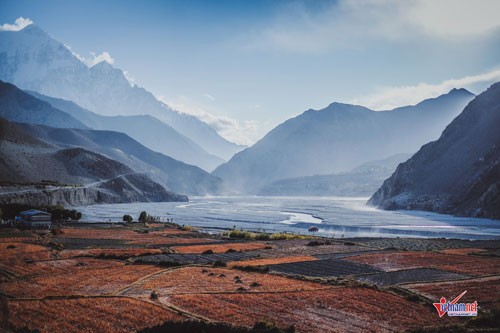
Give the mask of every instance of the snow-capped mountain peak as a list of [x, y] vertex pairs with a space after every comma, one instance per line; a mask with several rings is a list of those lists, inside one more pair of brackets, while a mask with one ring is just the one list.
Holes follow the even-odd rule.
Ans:
[[31, 24], [19, 31], [6, 31], [0, 32], [0, 79], [14, 84], [23, 89], [34, 91], [50, 96], [70, 100], [85, 108], [102, 115], [136, 115], [149, 114], [161, 120], [192, 140], [210, 153], [226, 160], [242, 148], [222, 138], [210, 126], [194, 116], [188, 116], [181, 114], [159, 101], [146, 89], [130, 84], [123, 71], [114, 67], [106, 61], [102, 61], [89, 68], [67, 47], [62, 43], [54, 39], [35, 24]]

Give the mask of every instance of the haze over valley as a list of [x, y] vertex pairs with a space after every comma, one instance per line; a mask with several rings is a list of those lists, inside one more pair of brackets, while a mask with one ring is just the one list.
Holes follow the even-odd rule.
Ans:
[[160, 1], [106, 0], [65, 1], [0, 0], [0, 333], [184, 333], [497, 332], [500, 320], [500, 60], [500, 1], [496, 0], [256, 0], [248, 1], [164, 0]]

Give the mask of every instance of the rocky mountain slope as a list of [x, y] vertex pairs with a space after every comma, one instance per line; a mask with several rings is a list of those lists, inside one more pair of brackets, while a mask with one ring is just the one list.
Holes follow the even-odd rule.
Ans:
[[[197, 167], [180, 162], [163, 154], [152, 151], [126, 135], [118, 132], [86, 130], [78, 131], [70, 128], [64, 129], [68, 124], [72, 124], [71, 119], [87, 128], [87, 127], [71, 116], [59, 110], [10, 84], [3, 83], [0, 87], [0, 106], [2, 101], [6, 106], [3, 113], [7, 115], [7, 120], [23, 119], [28, 123], [24, 126], [32, 136], [45, 142], [61, 148], [69, 148], [80, 147], [90, 151], [99, 153], [126, 165], [141, 173], [145, 173], [170, 190], [186, 194], [212, 194], [218, 191], [220, 180]], [[103, 117], [81, 109], [73, 103], [65, 101], [58, 101], [69, 109], [68, 105], [77, 110], [72, 112], [91, 124], [116, 120], [115, 125], [131, 126], [131, 131], [135, 133], [148, 131], [140, 126], [149, 120], [150, 116], [110, 117]], [[33, 122], [32, 117], [35, 121], [39, 118], [50, 124], [60, 125], [61, 129], [57, 131], [56, 127], [29, 127], [29, 123]], [[158, 140], [167, 140], [169, 127], [165, 125], [160, 131], [168, 130], [164, 134], [157, 137], [158, 142], [168, 146], [168, 142]], [[67, 125], [60, 122], [58, 115], [62, 121], [68, 121]], [[150, 124], [156, 124], [153, 119]], [[193, 151], [185, 149], [188, 153]], [[178, 132], [172, 131], [174, 135]]]
[[17, 124], [24, 130], [36, 138], [61, 149], [80, 148], [100, 154], [126, 165], [136, 172], [146, 174], [167, 189], [179, 193], [190, 195], [214, 194], [218, 192], [221, 180], [197, 167], [180, 162], [162, 154], [153, 151], [145, 147], [125, 134], [111, 131], [103, 131], [57, 128], [27, 124]]
[[213, 171], [216, 167], [224, 162], [224, 160], [214, 155], [209, 154], [197, 144], [168, 125], [149, 115], [123, 116], [102, 116], [87, 110], [70, 101], [46, 96], [35, 92], [28, 92], [32, 95], [39, 99], [47, 102], [54, 107], [65, 112], [81, 122], [90, 128], [98, 130], [109, 130], [125, 133], [145, 146], [153, 150], [161, 153], [188, 164], [195, 165], [209, 172]]
[[464, 106], [473, 98], [473, 94], [463, 89], [454, 89], [447, 94], [424, 101], [416, 105], [395, 109], [390, 111], [376, 112], [361, 106], [335, 103], [320, 111], [310, 110], [279, 125], [253, 146], [237, 154], [228, 162], [218, 167], [213, 174], [222, 178], [227, 184], [228, 190], [245, 193], [257, 193], [264, 186], [281, 179], [345, 172], [366, 162], [383, 158], [400, 153], [415, 153], [424, 143], [437, 139], [447, 124], [462, 111]]
[[439, 139], [423, 146], [412, 158], [400, 165], [394, 173], [373, 196], [369, 202], [385, 209], [411, 209], [426, 210], [459, 215], [500, 219], [500, 83], [496, 83], [474, 99], [452, 123], [447, 126]]
[[193, 141], [209, 153], [226, 160], [243, 148], [220, 137], [214, 129], [196, 117], [180, 113], [159, 101], [148, 91], [136, 85], [130, 84], [123, 72], [104, 61], [97, 64], [90, 68], [80, 61], [65, 45], [54, 39], [36, 25], [32, 24], [19, 31], [0, 31], [0, 79], [14, 84], [24, 90], [35, 91], [46, 95], [70, 100], [87, 109], [102, 115], [138, 115], [149, 114], [161, 120]]
[[[146, 175], [135, 172], [125, 165], [99, 154], [80, 148], [61, 149], [36, 137], [21, 124], [9, 122], [0, 117], [0, 181], [4, 184], [24, 184], [50, 182], [76, 185], [73, 187], [65, 186], [47, 191], [34, 189], [20, 190], [9, 189], [0, 191], [0, 201], [4, 203], [14, 202], [23, 203], [27, 200], [44, 201], [50, 202], [59, 200], [67, 204], [124, 202], [147, 201], [186, 201], [187, 197], [166, 191], [164, 187], [153, 181]], [[89, 198], [83, 198], [86, 194]]]
[[57, 109], [48, 103], [40, 100], [24, 92], [13, 85], [0, 80], [0, 117], [13, 121], [44, 125], [55, 127], [74, 128], [78, 128], [83, 129], [88, 127], [70, 115]]

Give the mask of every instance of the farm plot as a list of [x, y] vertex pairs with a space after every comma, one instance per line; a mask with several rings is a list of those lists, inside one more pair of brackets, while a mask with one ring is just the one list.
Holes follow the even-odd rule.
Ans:
[[454, 298], [465, 290], [467, 290], [467, 292], [463, 299], [463, 302], [472, 302], [477, 300], [480, 305], [488, 304], [492, 305], [496, 304], [500, 304], [500, 276], [460, 281], [433, 283], [406, 285], [405, 288], [421, 293], [429, 297], [434, 301], [439, 301], [440, 297]]
[[313, 277], [339, 277], [349, 275], [365, 274], [379, 272], [380, 270], [367, 265], [355, 263], [338, 259], [324, 259], [326, 260], [321, 260], [301, 262], [278, 264], [269, 266], [270, 271], [283, 273], [291, 275], [297, 275]]
[[264, 249], [270, 246], [264, 243], [254, 242], [242, 242], [232, 243], [226, 242], [221, 244], [200, 245], [186, 246], [175, 246], [171, 248], [180, 253], [202, 253], [207, 251], [211, 251], [214, 253], [225, 253], [229, 251], [246, 251]]
[[160, 249], [148, 248], [131, 248], [109, 249], [96, 248], [94, 249], [84, 249], [62, 250], [57, 253], [58, 258], [65, 259], [69, 258], [90, 257], [127, 258], [136, 257], [144, 255], [151, 255], [160, 254], [164, 252]]
[[417, 252], [392, 252], [367, 254], [345, 258], [345, 260], [366, 264], [376, 267], [385, 271], [392, 271], [406, 269], [426, 267], [432, 267], [460, 273], [475, 275], [500, 274], [500, 259], [476, 256], [451, 254], [435, 252], [428, 252], [421, 251]]
[[108, 260], [110, 266], [104, 267], [96, 263], [87, 262], [88, 266], [68, 266], [68, 271], [61, 273], [39, 275], [23, 279], [7, 282], [0, 285], [0, 290], [7, 294], [17, 298], [28, 297], [37, 297], [79, 295], [98, 295], [109, 294], [118, 289], [121, 289], [141, 278], [160, 270], [158, 267], [142, 265], [125, 265], [120, 262]]
[[[261, 251], [261, 257], [266, 258], [288, 257], [293, 256], [316, 256], [322, 254], [330, 254], [334, 253], [336, 254], [370, 250], [370, 248], [363, 246], [359, 246], [353, 243], [341, 243], [333, 241], [328, 245], [310, 246], [306, 245], [312, 241], [310, 240], [305, 241], [303, 240], [292, 240], [288, 241], [274, 241], [268, 243], [275, 245], [273, 249], [266, 249]], [[290, 242], [292, 244], [287, 244], [286, 242]], [[344, 245], [346, 244], [352, 244], [350, 245]]]
[[151, 235], [157, 235], [161, 236], [172, 235], [184, 235], [186, 236], [194, 234], [191, 232], [168, 227], [158, 230], [154, 230], [146, 234], [141, 234], [131, 229], [121, 226], [117, 226], [115, 227], [110, 227], [102, 228], [104, 227], [84, 228], [64, 228], [61, 237], [78, 238], [103, 239], [135, 240], [139, 238], [146, 238]]
[[148, 302], [127, 298], [89, 298], [29, 301], [9, 300], [9, 322], [12, 328], [17, 331], [23, 328], [36, 329], [43, 333], [64, 332], [131, 332], [162, 323], [168, 320], [185, 320], [183, 316]]
[[189, 245], [193, 246], [200, 245], [209, 245], [215, 243], [219, 243], [222, 241], [213, 239], [205, 238], [181, 237], [177, 237], [155, 236], [154, 235], [149, 237], [143, 237], [132, 241], [128, 241], [127, 244], [138, 245], [142, 245], [150, 247], [159, 246], [167, 247], [183, 245]]
[[90, 266], [93, 268], [100, 268], [115, 267], [118, 263], [108, 260], [101, 260], [85, 258], [79, 259], [55, 260], [47, 260], [31, 262], [18, 262], [16, 265], [9, 267], [11, 271], [15, 272], [19, 277], [25, 277], [39, 275], [59, 274], [64, 273], [70, 273], [76, 270], [86, 269], [84, 267]]
[[364, 275], [355, 278], [360, 281], [372, 283], [380, 286], [384, 286], [402, 284], [420, 282], [427, 282], [448, 280], [456, 280], [465, 279], [469, 277], [465, 275], [453, 273], [441, 270], [430, 268], [417, 268], [415, 269], [411, 269], [398, 271], [386, 272]]
[[[97, 248], [95, 247], [104, 248], [112, 248], [135, 247], [133, 245], [129, 245], [125, 240], [117, 239], [109, 238], [111, 239], [99, 238], [72, 238], [66, 237], [62, 238], [59, 237], [51, 239], [53, 243], [61, 244], [67, 249], [74, 249]], [[134, 245], [137, 247], [140, 245]]]
[[185, 254], [177, 253], [145, 256], [139, 257], [133, 260], [135, 263], [158, 264], [168, 266], [196, 264], [205, 265], [217, 262], [226, 262], [244, 260], [257, 257], [259, 253], [253, 252], [231, 252], [227, 253], [201, 254]]
[[[442, 324], [430, 307], [425, 306], [411, 302], [392, 294], [366, 288], [337, 287], [327, 290], [280, 293], [259, 293], [180, 295], [169, 296], [169, 301], [179, 307], [215, 320], [229, 323], [249, 326], [260, 320], [272, 322], [281, 327], [295, 326], [297, 332], [304, 332], [311, 333], [359, 331], [372, 332], [398, 332], [417, 327]], [[404, 311], [395, 311], [395, 309], [404, 309]]]
[[375, 247], [381, 249], [392, 249], [414, 251], [435, 251], [454, 248], [494, 248], [498, 247], [498, 241], [478, 240], [480, 241], [471, 241], [455, 239], [441, 239], [431, 238], [427, 239], [421, 238], [372, 238], [367, 237], [363, 238], [346, 239], [362, 243], [371, 247]]
[[293, 257], [267, 258], [261, 259], [244, 260], [240, 261], [231, 262], [227, 265], [230, 267], [240, 266], [266, 266], [276, 264], [289, 263], [318, 260], [317, 258], [310, 256], [295, 256]]
[[50, 258], [52, 252], [51, 248], [41, 245], [29, 243], [21, 242], [2, 242], [0, 245], [0, 262], [6, 264], [13, 263], [19, 261], [24, 261], [45, 260]]
[[439, 252], [447, 254], [466, 255], [475, 254], [487, 251], [488, 250], [477, 248], [460, 248], [456, 249], [446, 249]]
[[383, 253], [387, 250], [379, 250], [372, 249], [368, 250], [349, 252], [330, 253], [318, 254], [317, 254], [313, 256], [319, 259], [340, 259], [350, 257], [358, 256], [366, 254], [372, 254], [376, 253], [378, 254]]
[[221, 293], [244, 292], [293, 292], [311, 290], [322, 290], [331, 288], [333, 287], [310, 282], [302, 281], [264, 274], [221, 268], [187, 267], [183, 267], [166, 271], [156, 274], [141, 281], [125, 291], [123, 295], [148, 298], [153, 290], [159, 294], [160, 300], [168, 300], [169, 295], [190, 294]]

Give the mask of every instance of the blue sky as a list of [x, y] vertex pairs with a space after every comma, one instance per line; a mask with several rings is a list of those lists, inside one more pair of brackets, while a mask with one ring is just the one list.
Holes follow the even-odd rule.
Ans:
[[355, 103], [378, 109], [416, 103], [422, 99], [436, 96], [455, 87], [465, 87], [477, 93], [500, 78], [500, 1], [424, 0], [395, 1], [391, 0], [288, 1], [274, 0], [230, 1], [92, 1], [47, 1], [0, 0], [0, 24], [13, 22], [19, 17], [29, 18], [58, 40], [64, 43], [90, 63], [105, 58], [159, 98], [183, 112], [195, 114], [212, 125], [225, 137], [241, 143], [250, 144], [281, 122], [310, 108], [320, 109], [335, 101]]

